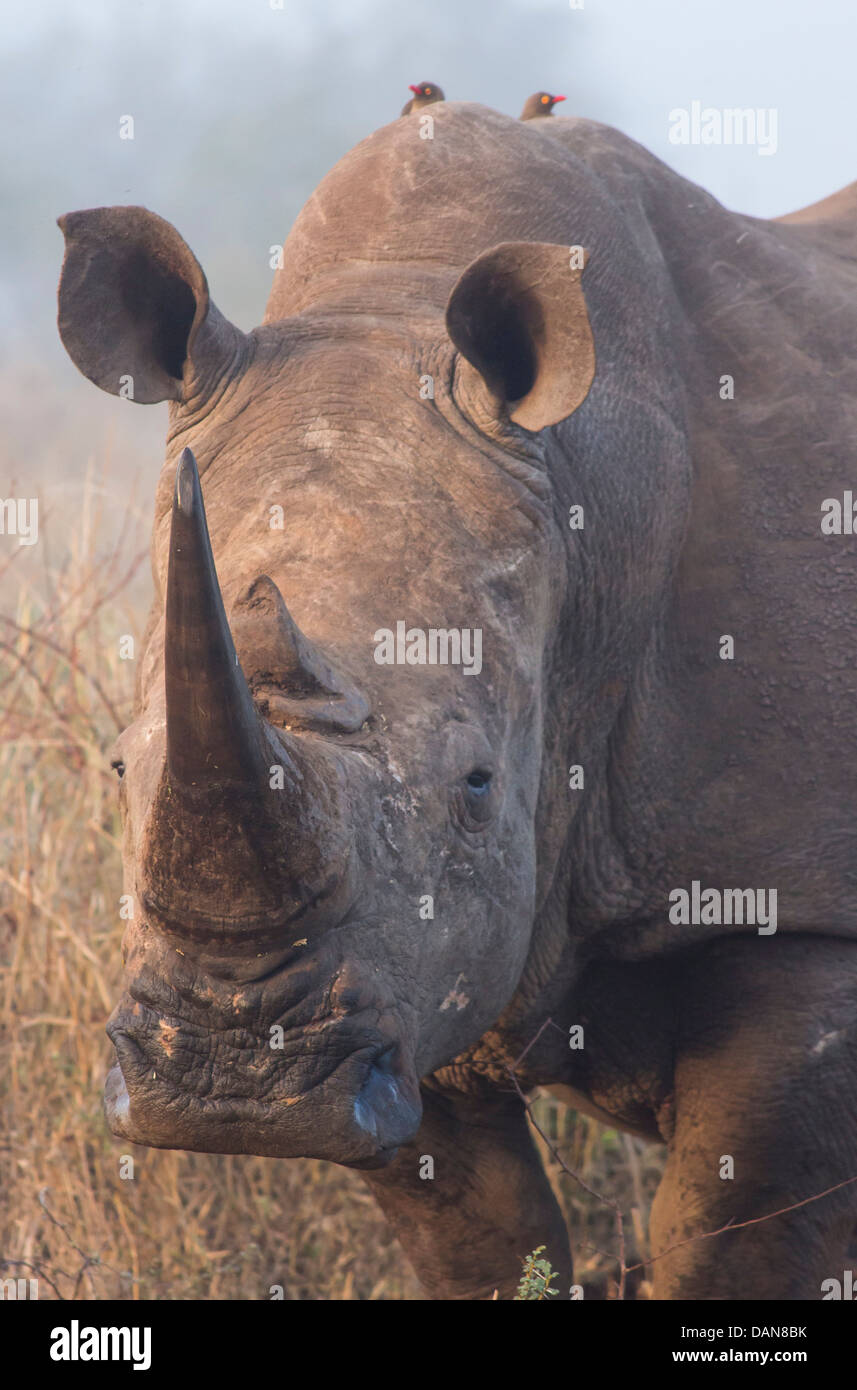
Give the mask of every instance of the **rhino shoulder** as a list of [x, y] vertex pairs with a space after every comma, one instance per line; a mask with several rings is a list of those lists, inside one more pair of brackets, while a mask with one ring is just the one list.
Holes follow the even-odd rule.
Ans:
[[806, 239], [825, 245], [847, 257], [857, 259], [857, 180], [836, 192], [815, 203], [771, 220], [779, 224], [798, 228]]

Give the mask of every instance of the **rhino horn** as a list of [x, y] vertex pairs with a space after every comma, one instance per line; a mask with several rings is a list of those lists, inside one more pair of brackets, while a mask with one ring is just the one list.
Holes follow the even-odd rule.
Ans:
[[267, 575], [260, 575], [239, 598], [231, 612], [231, 628], [242, 666], [247, 671], [256, 701], [270, 720], [276, 724], [353, 732], [360, 728], [371, 711], [364, 694], [312, 644], [295, 623], [277, 586]]
[[178, 466], [171, 526], [165, 632], [166, 766], [147, 823], [146, 877], [142, 902], [151, 921], [205, 969], [232, 979], [258, 978], [287, 958], [296, 939], [316, 935], [341, 918], [351, 893], [352, 835], [341, 798], [341, 769], [334, 754], [274, 728], [258, 712], [238, 659], [223, 604], [208, 533], [197, 466], [192, 452], [185, 448]]
[[224, 609], [209, 537], [198, 471], [192, 450], [185, 448], [178, 464], [172, 513], [166, 607], [165, 666], [167, 725], [167, 762], [172, 779], [185, 786], [200, 786], [213, 782], [243, 782], [264, 770], [264, 730], [240, 665]]

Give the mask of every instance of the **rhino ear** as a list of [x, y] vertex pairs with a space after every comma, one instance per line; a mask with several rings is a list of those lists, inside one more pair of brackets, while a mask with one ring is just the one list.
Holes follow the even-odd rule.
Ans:
[[463, 273], [451, 293], [446, 312], [447, 329], [452, 342], [483, 379], [494, 397], [505, 406], [510, 420], [533, 433], [567, 418], [584, 401], [595, 375], [595, 350], [581, 283], [581, 268], [573, 268], [570, 248], [547, 243], [505, 242], [480, 255]]
[[235, 358], [245, 336], [224, 318], [210, 301], [206, 277], [190, 249], [171, 224], [142, 207], [120, 206], [68, 213], [57, 221], [67, 241], [58, 294], [59, 305], [58, 326], [64, 346], [80, 371], [103, 390], [144, 404], [206, 395]]

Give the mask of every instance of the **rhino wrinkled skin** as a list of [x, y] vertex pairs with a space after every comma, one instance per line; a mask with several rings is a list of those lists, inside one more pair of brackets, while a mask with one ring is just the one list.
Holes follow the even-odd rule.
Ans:
[[[319, 185], [289, 235], [262, 326], [245, 335], [216, 310], [197, 260], [172, 225], [139, 207], [69, 213], [58, 322], [65, 346], [84, 375], [115, 395], [130, 377], [136, 402], [170, 401], [166, 459], [157, 492], [152, 554], [156, 593], [139, 664], [135, 720], [118, 742], [126, 885], [137, 906], [125, 938], [125, 992], [108, 1026], [118, 1058], [105, 1087], [109, 1125], [124, 1141], [201, 1151], [318, 1157], [360, 1168], [433, 1298], [511, 1297], [526, 1253], [544, 1243], [565, 1296], [573, 1279], [568, 1236], [508, 1072], [515, 1058], [521, 1087], [549, 1086], [581, 1110], [669, 1146], [652, 1218], [651, 1250], [683, 1245], [652, 1265], [657, 1298], [820, 1298], [820, 1281], [841, 1271], [857, 1214], [857, 1184], [759, 1225], [695, 1243], [687, 1238], [774, 1212], [857, 1175], [857, 939], [855, 666], [857, 553], [848, 536], [821, 535], [820, 505], [855, 482], [855, 188], [779, 222], [734, 215], [617, 131], [580, 119], [524, 125], [474, 104], [438, 103], [431, 140], [405, 117], [364, 139]], [[692, 886], [776, 890], [777, 929], [672, 921], [669, 894]], [[397, 626], [481, 631], [482, 666], [378, 664], [374, 637]]]

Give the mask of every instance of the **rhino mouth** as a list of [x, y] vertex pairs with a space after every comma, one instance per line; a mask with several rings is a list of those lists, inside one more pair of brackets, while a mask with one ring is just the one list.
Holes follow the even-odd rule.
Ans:
[[116, 1061], [105, 1081], [104, 1104], [108, 1125], [118, 1138], [152, 1147], [276, 1157], [316, 1157], [355, 1167], [381, 1167], [415, 1136], [422, 1118], [418, 1081], [403, 1048], [357, 1017], [322, 1019], [315, 1024], [317, 1046], [298, 1045], [278, 1053], [240, 1029], [218, 1039], [218, 1056], [213, 1060], [200, 1052], [205, 1033], [125, 1000], [106, 1028], [116, 1051]]

